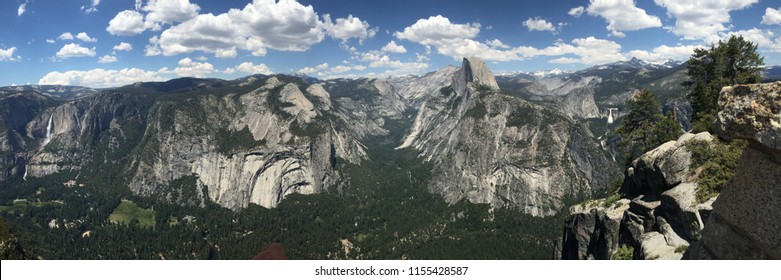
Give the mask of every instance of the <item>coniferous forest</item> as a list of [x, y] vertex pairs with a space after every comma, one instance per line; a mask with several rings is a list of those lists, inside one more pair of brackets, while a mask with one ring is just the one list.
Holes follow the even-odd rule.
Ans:
[[[198, 201], [198, 190], [195, 176], [185, 177], [171, 182], [169, 188], [181, 190], [169, 202], [163, 198], [136, 196], [120, 181], [104, 174], [120, 174], [109, 166], [90, 176], [82, 172], [77, 185], [65, 184], [78, 174], [60, 173], [40, 178], [5, 181], [0, 188], [0, 213], [20, 245], [21, 257], [32, 259], [250, 259], [274, 242], [282, 244], [288, 257], [294, 259], [552, 259], [554, 243], [559, 237], [565, 211], [556, 216], [544, 218], [533, 217], [514, 209], [489, 209], [489, 205], [473, 204], [465, 201], [449, 205], [440, 197], [425, 189], [431, 166], [417, 157], [417, 152], [409, 149], [393, 150], [403, 134], [398, 130], [393, 137], [379, 137], [367, 139], [370, 160], [358, 165], [337, 159], [337, 167], [343, 176], [342, 182], [323, 193], [312, 195], [289, 194], [276, 208], [267, 209], [251, 203], [248, 208], [233, 211], [206, 200], [203, 205], [187, 202]], [[404, 124], [388, 125], [401, 129]]]

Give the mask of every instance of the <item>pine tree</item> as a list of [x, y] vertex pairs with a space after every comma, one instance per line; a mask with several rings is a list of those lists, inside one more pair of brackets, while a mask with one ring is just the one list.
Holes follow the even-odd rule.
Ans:
[[672, 115], [664, 116], [661, 113], [661, 107], [654, 94], [646, 89], [643, 89], [635, 95], [632, 99], [628, 101], [629, 112], [622, 120], [620, 126], [617, 130], [622, 139], [624, 150], [628, 160], [633, 159], [667, 141], [676, 139], [681, 135], [682, 131], [680, 124], [676, 121]]
[[622, 137], [625, 145], [628, 149], [627, 151], [632, 159], [639, 149], [640, 153], [645, 152], [650, 144], [651, 130], [654, 125], [661, 117], [659, 110], [660, 104], [655, 98], [654, 94], [646, 89], [643, 89], [635, 95], [632, 99], [628, 101], [629, 112], [622, 121], [620, 126], [617, 131]]
[[653, 142], [651, 143], [652, 147], [659, 146], [667, 141], [674, 140], [681, 136], [683, 133], [682, 127], [675, 117], [672, 111], [665, 116], [656, 123], [653, 129]]
[[709, 49], [695, 49], [694, 53], [687, 63], [687, 74], [689, 79], [685, 84], [694, 87], [688, 96], [694, 112], [693, 117], [693, 128], [694, 132], [706, 131], [715, 120], [715, 116], [718, 109], [717, 100], [722, 87], [737, 84], [757, 83], [761, 81], [761, 71], [764, 59], [756, 51], [758, 46], [740, 36], [732, 35], [726, 42], [719, 41], [717, 45], [711, 45]]

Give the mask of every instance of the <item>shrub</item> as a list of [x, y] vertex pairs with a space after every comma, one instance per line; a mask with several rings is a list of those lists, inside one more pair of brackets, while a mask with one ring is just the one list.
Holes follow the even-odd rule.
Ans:
[[485, 84], [479, 83], [475, 83], [474, 86], [475, 90], [481, 94], [488, 95], [494, 93], [494, 90], [489, 86]]
[[686, 147], [692, 154], [691, 167], [695, 172], [699, 172], [698, 179], [697, 200], [701, 203], [706, 201], [720, 192], [722, 187], [733, 175], [737, 166], [737, 162], [748, 143], [744, 140], [735, 140], [730, 143], [724, 143], [718, 140], [711, 142], [694, 140], [686, 143]]
[[620, 247], [614, 253], [611, 257], [612, 260], [632, 260], [634, 255], [634, 248], [625, 244]]
[[441, 94], [447, 97], [448, 96], [453, 92], [453, 90], [452, 86], [448, 85], [450, 86], [442, 87], [440, 90], [440, 94]]
[[613, 194], [606, 198], [606, 199], [603, 204], [603, 207], [608, 207], [619, 200], [621, 199], [620, 195], [616, 193], [617, 194]]
[[485, 104], [479, 100], [476, 100], [474, 106], [466, 111], [465, 113], [465, 117], [471, 117], [477, 120], [481, 119], [487, 114], [487, 110]]
[[234, 152], [240, 150], [253, 148], [259, 146], [266, 146], [266, 139], [257, 140], [256, 141], [246, 125], [244, 128], [238, 131], [233, 131], [229, 129], [221, 128], [216, 135], [216, 145], [217, 151], [225, 155], [229, 155]]
[[297, 136], [306, 137], [313, 139], [317, 137], [325, 132], [325, 128], [316, 123], [300, 124], [297, 120], [291, 124], [290, 129], [291, 133]]
[[538, 122], [538, 117], [536, 116], [534, 108], [531, 106], [520, 106], [507, 117], [506, 127], [521, 127], [528, 124], [532, 124]]

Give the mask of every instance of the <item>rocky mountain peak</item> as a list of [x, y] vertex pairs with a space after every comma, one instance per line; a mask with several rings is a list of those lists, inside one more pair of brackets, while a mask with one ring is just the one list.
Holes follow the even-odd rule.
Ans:
[[475, 57], [463, 58], [462, 67], [457, 71], [453, 78], [453, 87], [456, 92], [461, 93], [465, 92], [468, 84], [471, 83], [474, 85], [480, 84], [488, 87], [494, 90], [499, 90], [499, 87], [492, 72], [484, 62], [480, 58]]
[[297, 117], [301, 121], [305, 123], [311, 122], [313, 118], [315, 118], [317, 114], [314, 105], [304, 95], [296, 84], [287, 84], [282, 89], [279, 101], [285, 104], [293, 105], [284, 108], [283, 110], [292, 115]]

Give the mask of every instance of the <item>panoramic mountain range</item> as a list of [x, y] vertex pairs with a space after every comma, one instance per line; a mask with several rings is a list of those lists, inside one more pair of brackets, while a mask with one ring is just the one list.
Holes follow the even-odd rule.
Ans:
[[[99, 90], [77, 87], [31, 86], [1, 88], [5, 130], [3, 137], [3, 179], [41, 177], [61, 172], [87, 172], [91, 166], [111, 166], [120, 169], [125, 185], [139, 195], [169, 196], [167, 184], [180, 178], [196, 174], [199, 184], [214, 202], [233, 210], [252, 203], [273, 208], [289, 193], [313, 194], [334, 186], [342, 175], [334, 169], [338, 161], [359, 164], [368, 159], [363, 138], [400, 133], [404, 136], [397, 149], [412, 148], [435, 166], [429, 190], [451, 203], [464, 199], [497, 207], [510, 206], [536, 216], [554, 215], [567, 197], [590, 196], [619, 176], [606, 115], [611, 114], [617, 120], [634, 91], [640, 88], [656, 89], [667, 107], [677, 110], [685, 117], [690, 110], [682, 95], [680, 63], [652, 64], [635, 59], [595, 67], [568, 74], [498, 76], [498, 80], [480, 59], [468, 58], [461, 67], [447, 67], [426, 75], [370, 79], [321, 81], [291, 76], [253, 76], [231, 81], [187, 78], [155, 83], [138, 83], [117, 88]], [[389, 127], [395, 122], [407, 120], [410, 127]]]
[[[107, 90], [62, 86], [17, 86], [0, 88], [0, 111], [2, 115], [0, 183], [11, 189], [2, 196], [5, 214], [25, 213], [15, 206], [42, 199], [53, 185], [64, 185], [57, 192], [87, 188], [87, 196], [107, 193], [111, 197], [153, 201], [149, 208], [171, 207], [220, 208], [239, 213], [255, 205], [273, 209], [295, 194], [310, 195], [327, 193], [373, 200], [363, 178], [384, 178], [384, 172], [393, 173], [453, 208], [444, 208], [452, 217], [436, 227], [457, 223], [464, 214], [464, 203], [478, 205], [476, 223], [494, 222], [494, 211], [509, 211], [540, 218], [567, 215], [566, 207], [577, 201], [601, 196], [623, 179], [623, 156], [618, 150], [615, 129], [626, 110], [627, 101], [640, 89], [655, 91], [665, 111], [674, 111], [683, 128], [688, 126], [691, 108], [685, 97], [685, 66], [678, 62], [654, 64], [635, 59], [597, 66], [575, 72], [521, 73], [495, 76], [481, 59], [464, 57], [461, 67], [449, 66], [422, 76], [325, 80], [289, 75], [256, 75], [234, 80], [184, 78], [161, 82], [137, 83]], [[48, 228], [77, 228], [82, 235], [107, 225], [89, 223], [91, 214], [78, 214], [69, 220], [53, 216]], [[541, 252], [552, 252], [556, 234], [546, 233], [538, 242]], [[385, 256], [382, 250], [358, 256], [346, 249], [340, 258], [363, 258]], [[390, 169], [360, 169], [388, 161], [399, 165]], [[375, 182], [385, 193], [400, 182]], [[359, 248], [345, 237], [340, 248]], [[416, 197], [404, 197], [407, 191], [399, 188], [402, 204]], [[311, 253], [302, 257], [333, 258], [330, 252], [328, 256]], [[393, 159], [388, 154], [408, 155], [407, 160]], [[773, 79], [773, 68], [768, 68], [766, 79]], [[120, 209], [115, 201], [104, 207]], [[192, 215], [170, 216], [178, 221]], [[44, 246], [30, 240], [25, 246]], [[19, 189], [33, 185], [37, 191]], [[74, 203], [57, 198], [58, 203]]]

